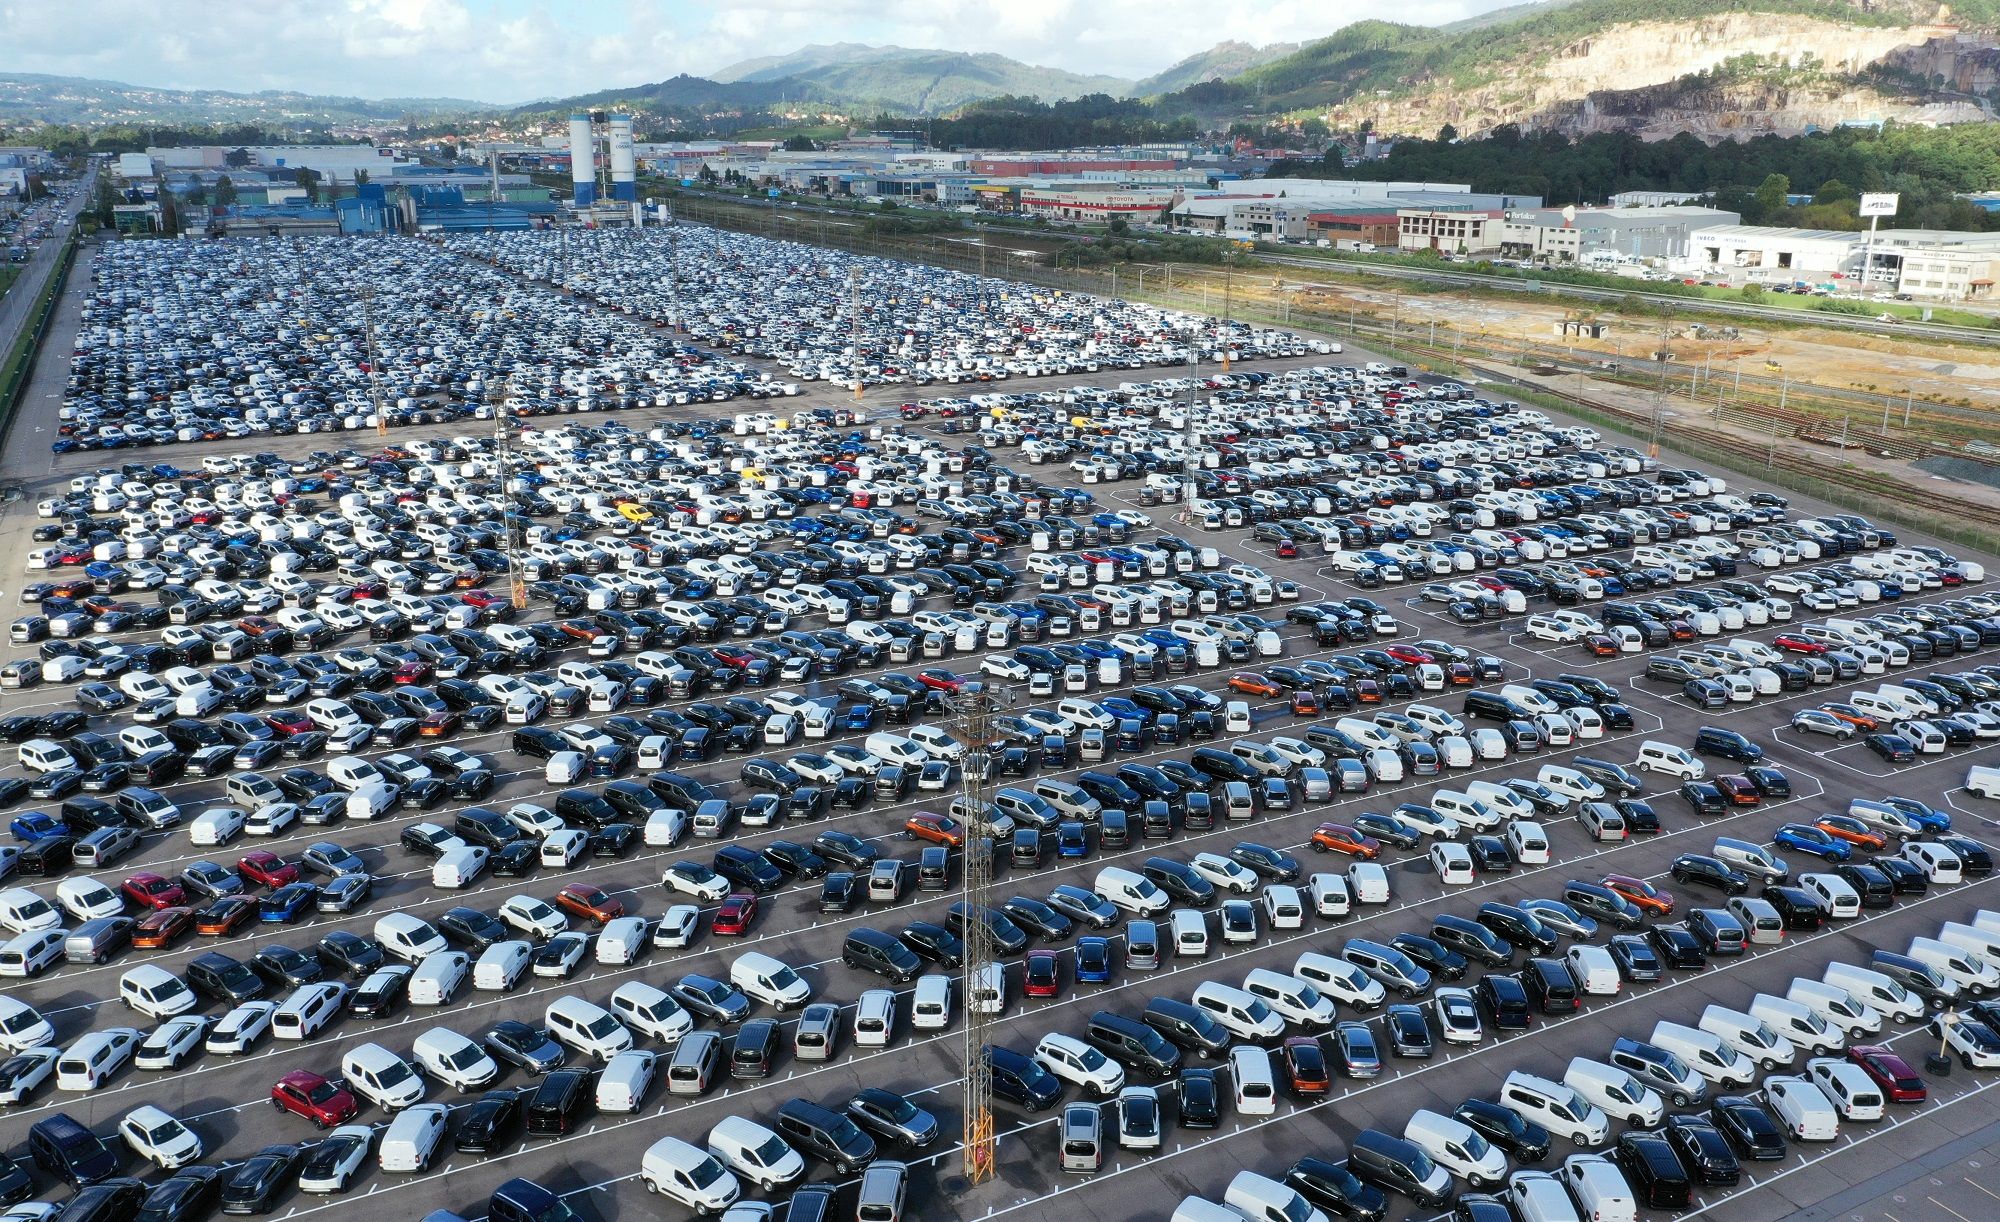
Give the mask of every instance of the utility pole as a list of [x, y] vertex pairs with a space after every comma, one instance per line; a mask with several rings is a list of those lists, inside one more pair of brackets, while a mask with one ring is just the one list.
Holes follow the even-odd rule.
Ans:
[[850, 300], [851, 326], [853, 386], [853, 391], [856, 402], [861, 400], [863, 392], [863, 381], [861, 371], [861, 317], [857, 266], [850, 264], [848, 271], [848, 283]]
[[992, 910], [994, 847], [981, 829], [990, 823], [987, 791], [990, 769], [991, 717], [1012, 703], [1009, 690], [973, 681], [946, 699], [965, 753], [963, 788], [969, 814], [962, 877], [962, 899], [970, 917], [963, 931], [963, 1127], [962, 1170], [969, 1187], [990, 1181], [997, 1172], [997, 1140], [992, 1109], [993, 1085], [989, 1053], [999, 1016], [986, 1010], [980, 998], [991, 989], [990, 978], [1002, 972], [988, 916]]
[[527, 590], [521, 564], [520, 549], [523, 543], [522, 527], [511, 487], [511, 459], [508, 411], [506, 400], [512, 393], [512, 385], [510, 380], [507, 394], [500, 397], [494, 412], [494, 441], [500, 480], [504, 550], [508, 568], [509, 594], [512, 606], [519, 612], [527, 608]]
[[1195, 340], [1190, 340], [1189, 347], [1190, 384], [1188, 402], [1183, 427], [1184, 464], [1182, 498], [1181, 525], [1193, 526], [1195, 521], [1195, 474], [1198, 468], [1197, 453], [1198, 436], [1196, 402], [1199, 386], [1199, 349]]

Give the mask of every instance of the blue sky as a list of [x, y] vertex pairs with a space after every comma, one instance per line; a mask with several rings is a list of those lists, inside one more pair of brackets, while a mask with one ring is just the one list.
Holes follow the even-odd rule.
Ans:
[[1369, 16], [1432, 25], [1498, 7], [1505, 0], [1354, 0], [1336, 7], [1317, 0], [737, 0], [731, 4], [685, 0], [0, 0], [0, 70], [90, 76], [140, 85], [238, 90], [283, 89], [370, 97], [447, 96], [515, 103], [660, 80], [684, 72], [702, 76], [753, 56], [784, 53], [809, 43], [855, 42], [991, 52], [1074, 71], [1140, 78], [1226, 38], [1258, 44], [1307, 41]]

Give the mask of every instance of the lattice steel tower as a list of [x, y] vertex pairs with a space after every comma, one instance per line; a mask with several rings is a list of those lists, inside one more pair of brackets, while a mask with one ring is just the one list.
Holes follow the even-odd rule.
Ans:
[[971, 918], [966, 923], [963, 938], [964, 1073], [963, 1172], [969, 1185], [984, 1183], [996, 1175], [996, 1138], [992, 1106], [992, 1075], [985, 1053], [997, 1025], [998, 1013], [987, 1012], [978, 1001], [989, 977], [1000, 970], [991, 929], [984, 916], [992, 909], [994, 852], [982, 830], [987, 825], [992, 717], [1013, 702], [1009, 690], [974, 681], [948, 698], [954, 729], [964, 746], [963, 789], [968, 814], [962, 876], [962, 897]]

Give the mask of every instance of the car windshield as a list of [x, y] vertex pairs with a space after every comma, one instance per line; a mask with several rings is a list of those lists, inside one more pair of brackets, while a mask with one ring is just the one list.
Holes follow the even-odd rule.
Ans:
[[727, 1173], [718, 1161], [712, 1158], [705, 1158], [690, 1170], [690, 1177], [697, 1188], [706, 1188], [720, 1180]]
[[766, 1167], [775, 1167], [790, 1150], [778, 1135], [772, 1134], [767, 1141], [761, 1143], [749, 1154], [752, 1160]]
[[484, 1059], [484, 1055], [476, 1045], [468, 1043], [463, 1045], [455, 1052], [445, 1057], [444, 1062], [448, 1067], [459, 1070], [469, 1069]]
[[146, 1131], [144, 1135], [147, 1140], [156, 1145], [176, 1139], [184, 1131], [177, 1121], [167, 1120]]
[[321, 1082], [313, 1087], [308, 1093], [309, 1101], [315, 1104], [323, 1104], [333, 1099], [339, 1093], [339, 1088], [333, 1082]]

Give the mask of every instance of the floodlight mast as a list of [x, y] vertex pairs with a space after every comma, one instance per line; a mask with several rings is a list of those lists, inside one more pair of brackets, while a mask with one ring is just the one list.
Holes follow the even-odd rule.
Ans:
[[983, 1007], [982, 995], [999, 966], [994, 937], [985, 917], [992, 911], [994, 850], [984, 831], [990, 824], [987, 802], [991, 770], [992, 718], [1013, 701], [1010, 689], [971, 681], [947, 698], [952, 724], [964, 748], [962, 773], [966, 820], [961, 896], [968, 916], [963, 933], [963, 1039], [964, 1105], [962, 1171], [969, 1186], [987, 1182], [997, 1174], [997, 1138], [994, 1125], [992, 1073], [987, 1054], [997, 1027], [998, 1014]]

